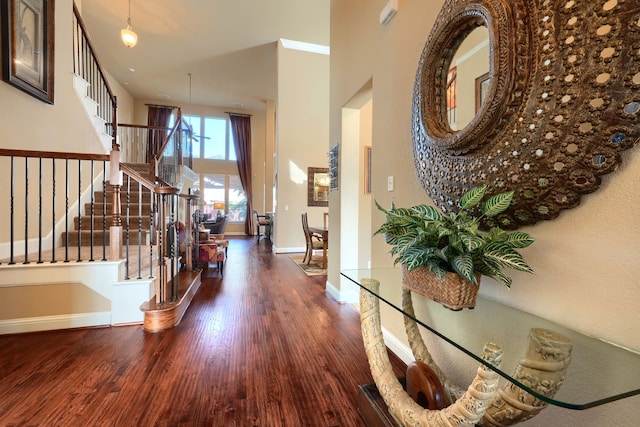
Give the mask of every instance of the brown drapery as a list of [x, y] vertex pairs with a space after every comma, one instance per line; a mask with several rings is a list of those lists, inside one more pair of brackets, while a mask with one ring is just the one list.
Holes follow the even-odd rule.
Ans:
[[155, 127], [168, 128], [170, 117], [175, 107], [154, 105], [148, 105], [148, 113], [149, 139], [148, 143], [149, 153], [149, 163], [152, 157], [157, 157], [167, 134], [167, 130], [152, 129]]
[[250, 116], [230, 113], [229, 112], [234, 143], [237, 159], [237, 165], [242, 187], [246, 197], [246, 208], [245, 231], [246, 235], [253, 235], [254, 233], [252, 198], [252, 179], [251, 156], [251, 139]]

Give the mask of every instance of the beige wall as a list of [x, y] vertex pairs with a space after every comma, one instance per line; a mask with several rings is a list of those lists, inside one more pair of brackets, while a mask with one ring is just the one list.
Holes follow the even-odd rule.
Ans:
[[50, 105], [40, 101], [5, 82], [0, 82], [0, 148], [45, 150], [71, 152], [99, 153], [104, 152], [92, 123], [88, 120], [77, 120], [79, 116], [87, 116], [80, 101], [75, 95], [73, 89], [72, 44], [72, 0], [58, 0], [56, 4], [55, 25], [55, 76], [54, 89], [55, 103]]
[[[488, 279], [482, 281], [481, 291], [484, 295], [576, 329], [640, 351], [640, 335], [637, 331], [640, 317], [636, 304], [640, 299], [637, 277], [640, 270], [640, 224], [637, 220], [640, 203], [636, 190], [640, 171], [640, 149], [636, 148], [622, 154], [624, 164], [614, 173], [604, 178], [600, 191], [583, 197], [580, 207], [562, 213], [558, 219], [523, 229], [536, 237], [537, 243], [522, 252], [535, 270], [535, 275], [513, 274], [514, 284], [510, 290]], [[378, 14], [387, 1], [332, 1], [331, 22], [331, 67], [330, 142], [338, 141], [341, 135], [341, 111], [348, 101], [368, 80], [373, 79], [373, 197], [384, 205], [390, 205], [392, 198], [400, 207], [429, 202], [414, 173], [410, 124], [412, 91], [418, 60], [442, 1], [405, 0], [399, 3], [399, 11], [387, 28], [378, 24]], [[636, 424], [638, 396], [585, 411], [575, 411], [552, 407], [524, 425], [632, 426]], [[438, 360], [448, 374], [465, 383], [474, 364], [454, 351], [441, 354]], [[392, 266], [392, 261], [382, 237], [377, 236], [372, 240], [372, 262], [374, 267]], [[330, 244], [328, 281], [336, 286], [339, 282], [340, 246], [335, 237]], [[401, 318], [384, 312], [384, 326], [399, 339], [406, 341]], [[340, 218], [340, 195], [334, 192], [331, 196], [331, 219]], [[374, 210], [372, 214], [372, 232], [383, 222], [383, 215]], [[395, 177], [395, 191], [387, 192], [387, 176]], [[341, 225], [331, 221], [331, 234], [338, 237]], [[597, 362], [586, 362], [585, 370], [598, 370], [600, 366]], [[507, 339], [507, 329], [495, 332], [496, 340]], [[440, 342], [431, 344], [440, 353], [445, 351]]]
[[277, 190], [275, 235], [273, 240], [276, 252], [304, 251], [305, 243], [301, 222], [301, 214], [307, 211], [310, 225], [321, 225], [323, 221], [323, 213], [329, 210], [324, 207], [307, 207], [307, 167], [328, 167], [329, 135], [328, 130], [329, 56], [285, 48], [278, 42], [278, 97], [276, 107]]
[[[72, 0], [60, 0], [56, 3], [55, 26], [55, 44], [54, 105], [47, 104], [4, 82], [0, 82], [0, 147], [7, 149], [42, 150], [48, 151], [101, 154], [107, 154], [95, 127], [74, 89], [72, 53]], [[58, 220], [62, 217], [64, 198], [60, 196], [64, 179], [62, 167], [57, 167], [56, 178], [58, 195], [56, 209]], [[50, 213], [52, 191], [43, 191], [43, 217], [48, 218]], [[34, 162], [30, 169], [30, 182], [32, 194], [38, 182], [37, 169]], [[30, 215], [29, 233], [31, 238], [38, 232], [37, 215]], [[9, 202], [9, 186], [0, 186], [0, 200]], [[51, 237], [50, 223], [46, 220], [43, 230], [45, 240]], [[8, 224], [9, 210], [5, 209], [0, 214], [0, 219], [4, 224]], [[51, 169], [49, 162], [44, 162], [43, 176], [50, 177]], [[0, 233], [0, 241], [8, 241], [8, 229], [4, 228]], [[125, 103], [129, 97], [120, 86], [116, 85]], [[90, 182], [86, 167], [82, 181], [85, 186]], [[22, 218], [22, 204], [16, 207], [15, 214]], [[8, 162], [3, 159], [1, 163], [5, 171], [8, 167]], [[45, 188], [50, 182], [47, 177]], [[17, 178], [17, 183], [25, 182]], [[9, 179], [7, 174], [2, 180]]]

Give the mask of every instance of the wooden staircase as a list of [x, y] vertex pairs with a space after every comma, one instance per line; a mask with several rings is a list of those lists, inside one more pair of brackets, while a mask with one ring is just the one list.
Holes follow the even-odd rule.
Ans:
[[[151, 201], [151, 193], [143, 190], [141, 198], [138, 184], [133, 182], [127, 199], [127, 194], [121, 193], [121, 216], [123, 231], [122, 241], [126, 243], [127, 225], [129, 229], [129, 243], [147, 245], [151, 244], [153, 240], [149, 233], [153, 205]], [[94, 191], [93, 217], [93, 246], [102, 246], [103, 236], [106, 236], [106, 245], [110, 245], [109, 228], [112, 224], [113, 218], [113, 203], [108, 192], [105, 205], [105, 195], [102, 190]], [[80, 246], [91, 246], [91, 211], [92, 207], [91, 203], [84, 203], [84, 215], [75, 217], [73, 230], [62, 233], [62, 245], [77, 246], [80, 239]], [[127, 205], [129, 214], [127, 219]], [[103, 215], [105, 211], [107, 215]]]

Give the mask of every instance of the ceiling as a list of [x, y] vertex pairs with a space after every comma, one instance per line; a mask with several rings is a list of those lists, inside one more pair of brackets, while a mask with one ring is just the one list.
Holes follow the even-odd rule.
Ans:
[[127, 0], [82, 0], [79, 4], [83, 19], [102, 66], [136, 99], [154, 100], [164, 103], [211, 105], [234, 109], [263, 110], [265, 99], [275, 99], [277, 78], [276, 43], [280, 38], [327, 46], [329, 42], [330, 0], [131, 0], [131, 22], [133, 30], [138, 34], [138, 44], [133, 48], [126, 48], [120, 40], [120, 30], [126, 26], [129, 5]]

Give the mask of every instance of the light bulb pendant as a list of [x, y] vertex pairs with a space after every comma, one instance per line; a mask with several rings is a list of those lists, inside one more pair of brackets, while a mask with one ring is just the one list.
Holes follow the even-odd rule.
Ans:
[[137, 43], [138, 36], [133, 30], [131, 24], [131, 1], [129, 0], [129, 7], [127, 21], [127, 27], [121, 30], [121, 39], [124, 45], [130, 48], [134, 47]]
[[127, 28], [121, 30], [121, 38], [124, 45], [130, 48], [134, 47], [137, 43], [138, 36], [137, 35], [132, 29], [130, 25], [128, 25]]

